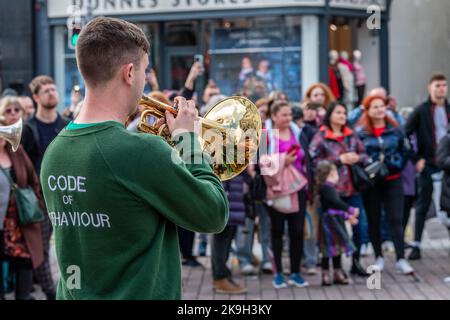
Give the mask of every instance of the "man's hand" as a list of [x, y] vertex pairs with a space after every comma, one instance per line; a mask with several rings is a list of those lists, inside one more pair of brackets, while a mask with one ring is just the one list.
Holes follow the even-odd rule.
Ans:
[[184, 97], [176, 97], [175, 102], [178, 107], [178, 114], [176, 119], [173, 114], [167, 111], [166, 112], [166, 122], [169, 128], [170, 133], [173, 134], [179, 132], [194, 132], [195, 127], [195, 123], [198, 119], [198, 110], [196, 109], [195, 102], [191, 100], [187, 101]]
[[424, 169], [426, 164], [426, 160], [424, 159], [420, 159], [416, 164], [416, 169], [418, 173], [422, 173]]

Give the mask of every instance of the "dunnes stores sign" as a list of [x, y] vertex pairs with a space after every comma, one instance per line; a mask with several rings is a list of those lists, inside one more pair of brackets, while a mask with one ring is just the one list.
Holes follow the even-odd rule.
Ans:
[[[89, 7], [94, 15], [123, 15], [146, 14], [171, 13], [223, 10], [249, 9], [268, 8], [295, 7], [322, 7], [326, 5], [326, 0], [224, 0], [90, 0], [47, 0], [47, 13], [49, 18], [58, 18], [67, 17], [73, 14], [76, 9], [81, 10], [81, 14], [86, 15]], [[350, 9], [365, 10], [372, 5], [378, 5], [382, 11], [386, 9], [386, 0], [330, 0], [330, 7]]]

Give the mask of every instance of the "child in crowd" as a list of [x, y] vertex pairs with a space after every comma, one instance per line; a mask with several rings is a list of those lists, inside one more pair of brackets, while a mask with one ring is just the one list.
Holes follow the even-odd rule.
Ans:
[[345, 221], [349, 221], [353, 225], [358, 224], [359, 209], [348, 206], [339, 196], [336, 187], [339, 177], [337, 169], [335, 165], [328, 161], [321, 161], [316, 168], [316, 189], [317, 194], [316, 198], [317, 204], [317, 208], [320, 208], [321, 213], [319, 231], [319, 245], [322, 256], [322, 286], [330, 286], [332, 283], [330, 276], [330, 258], [333, 262], [334, 276], [334, 284], [341, 285], [348, 285], [349, 281], [347, 275], [343, 272], [341, 264], [341, 258], [342, 254], [351, 255], [355, 249], [350, 237], [347, 232]]

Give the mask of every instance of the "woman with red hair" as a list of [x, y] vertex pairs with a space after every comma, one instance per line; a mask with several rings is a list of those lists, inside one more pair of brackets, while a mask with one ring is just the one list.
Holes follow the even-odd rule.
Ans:
[[322, 83], [315, 83], [308, 88], [306, 92], [304, 100], [314, 104], [317, 104], [321, 106], [318, 111], [318, 115], [320, 119], [323, 119], [325, 115], [327, 107], [329, 106], [329, 104], [336, 101], [336, 99], [330, 88], [326, 84]]
[[385, 211], [394, 243], [397, 259], [396, 269], [403, 274], [408, 275], [415, 273], [413, 269], [404, 258], [404, 233], [402, 225], [403, 217], [403, 188], [401, 174], [407, 160], [407, 149], [404, 143], [405, 137], [397, 122], [386, 114], [386, 100], [380, 96], [369, 96], [363, 101], [364, 111], [358, 130], [358, 134], [365, 146], [368, 156], [375, 162], [382, 163], [383, 170], [379, 170], [374, 180], [374, 186], [363, 193], [363, 197], [369, 225], [369, 233], [376, 257], [376, 264], [382, 272], [384, 268], [384, 260], [381, 245], [381, 237], [380, 233], [382, 210]]

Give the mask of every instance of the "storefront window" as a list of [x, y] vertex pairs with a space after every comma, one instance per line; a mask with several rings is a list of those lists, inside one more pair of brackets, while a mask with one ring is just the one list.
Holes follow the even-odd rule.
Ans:
[[[80, 73], [79, 73], [76, 61], [76, 56], [74, 50], [69, 49], [67, 42], [66, 40], [64, 43], [64, 65], [65, 69], [64, 76], [64, 107], [70, 107], [71, 103], [71, 94], [72, 88], [76, 85], [81, 86], [83, 94], [85, 92], [84, 87], [84, 83]], [[64, 39], [67, 39], [67, 30], [65, 30], [65, 34]]]
[[167, 46], [174, 46], [178, 47], [183, 46], [197, 46], [198, 42], [198, 24], [193, 21], [185, 21], [187, 22], [166, 23], [166, 37], [165, 41]]
[[[67, 38], [67, 28], [56, 28], [55, 35], [61, 32], [62, 36], [61, 37], [57, 36], [56, 38], [63, 42], [58, 46], [64, 47], [64, 58], [62, 63], [64, 64], [64, 73], [61, 75], [62, 79], [57, 83], [64, 86], [63, 97], [60, 98], [63, 100], [64, 107], [69, 107], [71, 103], [71, 94], [72, 88], [76, 85], [81, 86], [83, 94], [85, 92], [84, 87], [84, 82], [78, 70], [76, 59], [75, 51], [68, 47]], [[155, 68], [158, 73], [156, 66], [159, 66], [158, 56], [154, 54], [159, 50], [159, 39], [157, 30], [158, 24], [147, 23], [145, 24], [137, 24], [144, 32], [149, 40], [151, 41], [151, 52], [149, 56], [150, 66]], [[144, 92], [147, 92], [150, 90], [147, 84]], [[59, 66], [55, 66], [58, 74], [59, 71]], [[64, 84], [61, 83], [63, 79]]]
[[286, 92], [292, 101], [300, 101], [300, 85], [301, 41], [300, 18], [296, 17], [284, 18], [280, 17], [259, 18], [213, 22], [211, 33], [212, 37], [209, 51], [212, 65], [211, 76], [216, 82], [225, 95], [239, 94], [245, 94], [254, 100], [275, 90]]

